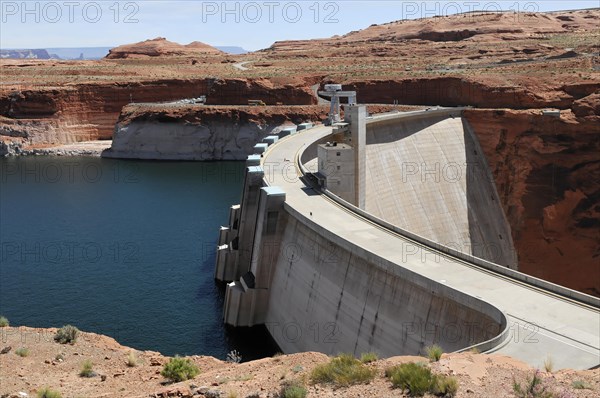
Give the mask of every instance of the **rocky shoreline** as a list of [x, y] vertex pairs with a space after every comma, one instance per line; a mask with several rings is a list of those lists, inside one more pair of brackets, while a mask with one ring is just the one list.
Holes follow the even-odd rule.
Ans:
[[[423, 363], [436, 374], [455, 377], [459, 383], [456, 398], [496, 397], [501, 398], [514, 397], [513, 380], [522, 383], [536, 374], [553, 397], [588, 398], [596, 397], [600, 389], [600, 369], [582, 371], [543, 369], [538, 371], [519, 361], [506, 356], [471, 353], [459, 353], [443, 354], [438, 362], [430, 362], [427, 358], [415, 356], [401, 356], [375, 360], [364, 365], [374, 372], [373, 380], [341, 387], [330, 384], [315, 383], [311, 376], [314, 367], [329, 362], [331, 358], [321, 353], [309, 352], [277, 356], [241, 363], [229, 362], [212, 357], [197, 355], [186, 357], [201, 370], [199, 374], [186, 381], [171, 383], [161, 375], [161, 371], [170, 358], [157, 352], [138, 350], [121, 345], [111, 337], [81, 331], [73, 344], [60, 344], [54, 340], [56, 328], [0, 327], [0, 397], [32, 398], [44, 387], [60, 392], [63, 397], [176, 397], [199, 398], [205, 397], [270, 398], [280, 397], [281, 387], [291, 382], [300, 383], [307, 392], [307, 397], [331, 398], [336, 397], [354, 398], [365, 397], [407, 397], [406, 392], [394, 387], [385, 375], [385, 370], [396, 365], [409, 362]], [[81, 376], [82, 365], [87, 361], [91, 362], [93, 370], [89, 378]]]
[[33, 156], [55, 156], [78, 157], [84, 156], [87, 157], [101, 157], [103, 153], [111, 147], [113, 141], [107, 140], [89, 141], [70, 144], [66, 144], [55, 146], [33, 147], [25, 147], [21, 143], [13, 141], [4, 142], [0, 141], [0, 157]]

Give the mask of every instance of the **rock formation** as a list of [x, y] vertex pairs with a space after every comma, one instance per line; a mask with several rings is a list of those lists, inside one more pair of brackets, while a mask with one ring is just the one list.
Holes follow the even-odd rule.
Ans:
[[171, 56], [191, 56], [203, 54], [222, 54], [221, 50], [198, 41], [195, 41], [187, 45], [183, 45], [173, 42], [161, 37], [132, 44], [127, 44], [111, 49], [106, 57], [108, 59], [141, 58], [148, 57]]

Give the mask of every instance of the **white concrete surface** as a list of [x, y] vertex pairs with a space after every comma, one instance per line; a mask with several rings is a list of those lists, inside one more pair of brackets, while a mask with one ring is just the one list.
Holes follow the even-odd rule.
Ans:
[[517, 269], [517, 256], [512, 240], [510, 227], [502, 209], [500, 199], [496, 191], [494, 181], [483, 153], [472, 134], [465, 125], [466, 121], [459, 117], [436, 116], [432, 118], [415, 118], [399, 123], [394, 120], [369, 124], [366, 149], [366, 211], [392, 224], [439, 243], [504, 266]]
[[[422, 286], [426, 279], [432, 298], [441, 294], [472, 308], [483, 308], [489, 303], [507, 316], [509, 332], [506, 343], [495, 351], [510, 355], [535, 366], [540, 366], [547, 357], [552, 357], [556, 368], [590, 368], [600, 364], [600, 312], [597, 306], [585, 305], [438, 252], [373, 223], [308, 188], [299, 180], [300, 171], [291, 159], [304, 147], [330, 134], [331, 128], [319, 127], [281, 140], [269, 148], [261, 161], [265, 170], [265, 180], [269, 185], [282, 187], [286, 194], [285, 208], [290, 217], [289, 224], [297, 223], [310, 230], [314, 241], [331, 242], [350, 254], [348, 263], [367, 263], [366, 269], [378, 269], [385, 274], [389, 273], [407, 278]], [[307, 306], [302, 309], [297, 305], [287, 310], [284, 292], [291, 296], [291, 289], [303, 291], [305, 296], [312, 295], [320, 296], [320, 302], [308, 298], [303, 304], [322, 302], [328, 297], [328, 290], [336, 285], [323, 285], [316, 289], [309, 284], [317, 283], [325, 264], [317, 262], [312, 263], [314, 275], [297, 286], [277, 286], [278, 274], [293, 269], [288, 266], [285, 270], [278, 264], [272, 288], [280, 293], [270, 297], [269, 314], [279, 314], [269, 318], [268, 328], [286, 327], [291, 322], [311, 322], [318, 328], [336, 327], [336, 319], [317, 308]], [[348, 323], [347, 330], [358, 327], [357, 346], [359, 341], [370, 341], [360, 339], [362, 321], [367, 318], [376, 324], [378, 311], [375, 302], [358, 300], [340, 297], [340, 303], [363, 305], [368, 316], [357, 319], [351, 316], [338, 321]], [[365, 273], [339, 276], [338, 284], [354, 283], [359, 285], [353, 291], [369, 291], [373, 289], [393, 290], [393, 286], [365, 284]], [[397, 310], [398, 317], [411, 308], [411, 292]], [[304, 344], [313, 347], [324, 347], [325, 338], [321, 336], [313, 341], [305, 337]], [[292, 346], [288, 330], [288, 337], [282, 340]], [[292, 243], [296, 238], [291, 229], [285, 233], [292, 233]], [[386, 324], [379, 325], [379, 330], [386, 330]], [[427, 299], [421, 293], [414, 298]], [[388, 330], [390, 337], [398, 331]], [[277, 330], [271, 332], [277, 340]]]

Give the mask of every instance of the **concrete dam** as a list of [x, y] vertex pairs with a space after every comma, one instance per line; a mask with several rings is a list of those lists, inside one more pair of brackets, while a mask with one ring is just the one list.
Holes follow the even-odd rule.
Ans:
[[486, 159], [460, 108], [440, 108], [423, 111], [366, 116], [365, 106], [346, 106], [345, 121], [328, 126], [289, 128], [255, 146], [255, 154], [248, 157], [241, 204], [231, 207], [228, 225], [220, 229], [214, 278], [227, 283], [223, 321], [237, 327], [265, 325], [283, 352], [318, 351], [329, 354], [375, 352], [383, 356], [422, 354], [427, 346], [438, 344], [447, 352], [475, 348], [485, 353], [500, 352], [539, 367], [550, 357], [557, 368], [587, 369], [600, 365], [600, 299], [520, 273], [510, 231]]

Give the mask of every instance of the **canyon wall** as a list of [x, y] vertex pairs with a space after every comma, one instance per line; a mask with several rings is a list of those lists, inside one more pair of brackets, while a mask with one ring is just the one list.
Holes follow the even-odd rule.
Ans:
[[503, 208], [510, 224], [519, 259], [519, 268], [522, 272], [596, 296], [600, 296], [600, 207], [600, 115], [577, 119], [571, 112], [565, 111], [560, 119], [542, 115], [540, 111], [486, 110], [465, 110], [465, 116], [475, 131], [492, 170]]
[[[54, 145], [98, 139], [111, 139], [121, 109], [132, 102], [139, 103], [172, 101], [206, 95], [208, 105], [246, 105], [249, 99], [261, 100], [268, 105], [313, 105], [319, 102], [310, 85], [301, 79], [293, 84], [287, 83], [277, 83], [276, 79], [257, 78], [253, 79], [177, 79], [127, 83], [95, 84], [40, 88], [0, 92], [0, 136], [19, 136], [24, 145]], [[393, 103], [397, 101], [409, 105], [471, 106], [479, 107], [523, 109], [553, 107], [564, 109], [573, 108], [579, 116], [597, 113], [598, 99], [593, 96], [600, 88], [600, 83], [578, 83], [557, 85], [548, 84], [542, 88], [538, 86], [503, 86], [502, 82], [473, 80], [457, 77], [435, 77], [431, 78], [349, 81], [344, 85], [345, 89], [357, 90], [360, 103]]]
[[518, 85], [508, 84], [501, 78], [476, 79], [457, 77], [435, 77], [431, 78], [416, 78], [385, 80], [351, 81], [344, 84], [344, 88], [358, 91], [358, 103], [369, 103], [373, 102], [390, 103], [397, 101], [403, 104], [410, 105], [471, 106], [481, 108], [498, 108], [527, 109], [551, 107], [565, 109], [582, 105], [575, 102], [600, 90], [600, 82], [576, 82], [565, 84], [527, 79]]
[[293, 105], [315, 105], [317, 101], [308, 87], [285, 84], [278, 85], [264, 79], [182, 79], [180, 80], [159, 80], [146, 82], [103, 84], [91, 84], [53, 88], [30, 89], [0, 93], [0, 136], [11, 137], [20, 137], [20, 141], [25, 145], [53, 145], [100, 139], [111, 139], [122, 108], [132, 102], [137, 103], [170, 101], [207, 95], [209, 104], [224, 104], [247, 105], [247, 99], [257, 99], [271, 105], [282, 103]]

